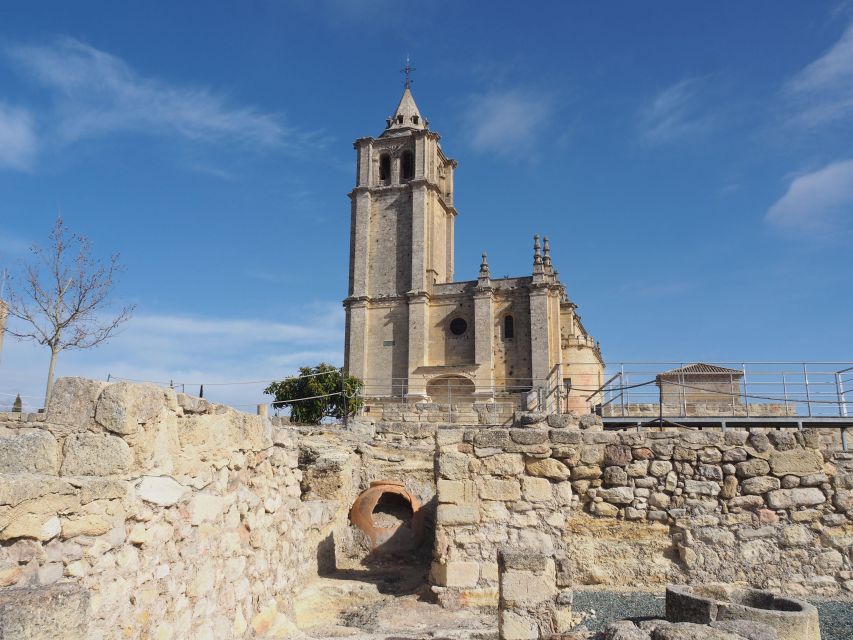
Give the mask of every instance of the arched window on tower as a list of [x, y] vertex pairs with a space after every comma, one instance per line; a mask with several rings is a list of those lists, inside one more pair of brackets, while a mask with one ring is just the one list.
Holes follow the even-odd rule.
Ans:
[[514, 339], [514, 320], [512, 315], [508, 315], [504, 317], [503, 326], [503, 339]]
[[379, 164], [379, 178], [380, 184], [387, 184], [390, 182], [391, 174], [391, 159], [389, 154], [384, 153], [380, 155]]
[[414, 160], [413, 153], [409, 150], [404, 150], [400, 157], [400, 161], [401, 181], [410, 181], [414, 176]]

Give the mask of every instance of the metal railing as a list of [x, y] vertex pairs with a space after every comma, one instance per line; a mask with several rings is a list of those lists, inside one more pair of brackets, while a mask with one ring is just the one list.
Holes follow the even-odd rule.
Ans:
[[607, 366], [606, 384], [600, 388], [601, 402], [593, 408], [603, 416], [635, 417], [685, 417], [696, 416], [845, 418], [850, 415], [853, 389], [853, 362], [710, 362], [699, 364], [686, 362], [624, 362]]

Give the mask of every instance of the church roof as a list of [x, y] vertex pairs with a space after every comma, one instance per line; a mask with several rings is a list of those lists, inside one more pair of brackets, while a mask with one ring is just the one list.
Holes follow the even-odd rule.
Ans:
[[389, 118], [386, 130], [405, 129], [426, 129], [428, 124], [426, 120], [422, 117], [414, 100], [409, 86], [406, 86], [393, 116]]

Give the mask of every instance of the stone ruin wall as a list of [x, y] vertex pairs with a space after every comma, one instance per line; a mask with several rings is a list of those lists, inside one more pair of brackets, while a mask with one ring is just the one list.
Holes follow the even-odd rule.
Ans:
[[348, 522], [348, 511], [356, 497], [376, 480], [400, 482], [424, 505], [429, 536], [423, 559], [434, 559], [430, 577], [440, 600], [448, 606], [497, 604], [497, 548], [539, 549], [555, 558], [555, 578], [561, 588], [584, 584], [650, 587], [668, 582], [737, 581], [788, 591], [843, 595], [852, 591], [853, 456], [839, 452], [837, 442], [817, 432], [602, 432], [594, 417], [520, 415], [520, 428], [465, 426], [444, 423], [353, 421], [349, 428], [290, 426], [280, 419], [249, 415], [157, 387], [69, 378], [58, 381], [47, 414], [0, 414], [0, 631], [14, 629], [69, 638], [248, 638], [285, 636], [310, 623], [318, 602], [301, 588], [313, 577], [335, 568], [359, 568], [372, 557], [365, 535]]
[[283, 637], [311, 621], [313, 600], [299, 596], [307, 580], [337, 568], [356, 567], [371, 555], [367, 537], [349, 523], [348, 511], [355, 498], [375, 480], [399, 481], [422, 502], [431, 529], [435, 512], [434, 425], [356, 422], [346, 432], [336, 426], [310, 427], [291, 425], [284, 418], [254, 416], [155, 386], [66, 378], [58, 380], [46, 414], [0, 413], [0, 637], [44, 637], [52, 633], [67, 639], [138, 638], [173, 639]]
[[446, 606], [495, 605], [498, 591], [498, 552], [499, 548], [537, 550], [555, 556], [557, 588], [589, 584], [647, 588], [672, 583], [736, 581], [793, 594], [850, 595], [853, 589], [853, 455], [841, 451], [834, 437], [811, 430], [704, 431], [604, 432], [589, 416], [580, 420], [592, 429], [566, 428], [572, 417], [533, 415], [522, 428], [444, 428], [436, 431], [438, 509], [432, 581], [439, 598]]
[[0, 420], [0, 588], [0, 632], [25, 634], [30, 623], [34, 637], [97, 638], [175, 638], [248, 637], [285, 632], [292, 624], [280, 604], [293, 594], [302, 577], [317, 572], [319, 542], [346, 518], [346, 505], [323, 499], [302, 499], [299, 451], [295, 431], [272, 427], [270, 421], [150, 385], [110, 384], [74, 378], [59, 379], [46, 414], [4, 414]]

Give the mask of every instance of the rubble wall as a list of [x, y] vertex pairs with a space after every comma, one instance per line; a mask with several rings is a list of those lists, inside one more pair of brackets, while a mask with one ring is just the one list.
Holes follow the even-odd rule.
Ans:
[[[269, 419], [242, 413], [151, 385], [109, 384], [76, 378], [58, 380], [46, 414], [3, 414], [0, 420], [0, 621], [18, 630], [38, 624], [39, 616], [28, 617], [27, 611], [39, 610], [73, 638], [192, 638], [281, 636], [293, 628], [287, 605], [301, 580], [322, 562], [321, 543], [346, 516], [346, 503], [302, 495], [297, 434], [291, 429], [273, 427]], [[37, 627], [14, 637], [41, 637]]]
[[664, 584], [716, 581], [737, 582], [794, 594], [850, 595], [853, 590], [853, 455], [840, 451], [831, 439], [809, 430], [712, 431], [618, 432], [576, 428], [577, 422], [561, 416], [534, 416], [521, 428], [442, 428], [436, 432], [437, 518], [433, 588], [445, 605], [495, 605], [498, 587], [497, 550], [502, 547], [541, 550], [555, 555], [558, 587], [591, 584], [646, 588]]

